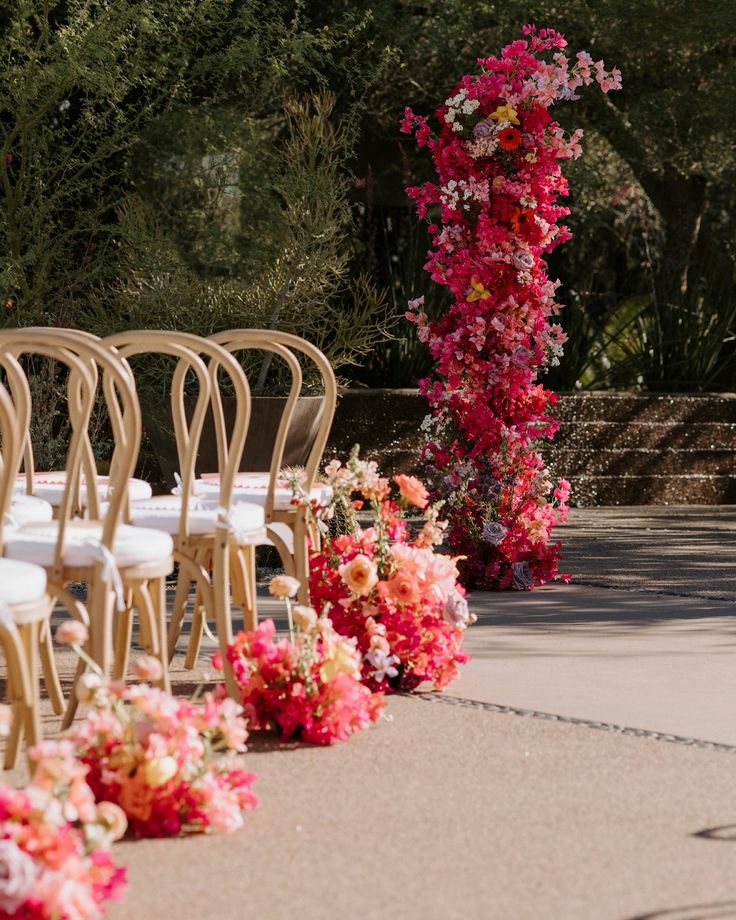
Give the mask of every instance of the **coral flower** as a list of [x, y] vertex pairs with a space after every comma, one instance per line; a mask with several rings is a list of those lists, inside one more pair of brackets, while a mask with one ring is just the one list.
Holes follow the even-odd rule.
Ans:
[[497, 133], [497, 137], [499, 145], [503, 150], [511, 151], [517, 148], [521, 142], [521, 133], [516, 129], [510, 126], [503, 129]]
[[428, 491], [422, 482], [415, 477], [399, 474], [393, 478], [399, 488], [401, 496], [411, 504], [421, 509], [427, 508], [428, 500]]
[[401, 605], [414, 605], [418, 603], [421, 596], [418, 582], [414, 574], [404, 569], [399, 569], [388, 581], [379, 583], [379, 592], [384, 598], [388, 598]]

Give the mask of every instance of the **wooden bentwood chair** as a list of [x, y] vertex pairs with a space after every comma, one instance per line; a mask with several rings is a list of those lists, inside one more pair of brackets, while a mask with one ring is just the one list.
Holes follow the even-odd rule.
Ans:
[[[12, 705], [12, 722], [5, 750], [4, 769], [15, 768], [21, 738], [25, 735], [27, 750], [41, 740], [39, 711], [38, 672], [37, 668], [39, 632], [48, 622], [52, 604], [46, 589], [46, 573], [42, 568], [28, 563], [0, 558], [0, 644], [4, 650], [7, 666], [6, 693]], [[19, 464], [24, 436], [12, 401], [6, 389], [0, 385], [0, 550], [2, 551], [5, 521], [5, 516], [10, 505], [13, 483]]]
[[[115, 607], [123, 613], [134, 602], [140, 615], [142, 644], [162, 662], [161, 686], [169, 690], [166, 632], [165, 578], [173, 569], [173, 544], [169, 534], [156, 530], [130, 527], [122, 523], [127, 508], [129, 483], [138, 454], [141, 431], [140, 409], [131, 370], [113, 351], [88, 334], [70, 330], [29, 328], [0, 331], [0, 360], [10, 380], [14, 372], [14, 359], [21, 354], [40, 354], [56, 362], [68, 371], [67, 391], [71, 433], [64, 480], [65, 485], [57, 520], [43, 524], [25, 524], [9, 531], [3, 548], [6, 557], [43, 566], [48, 577], [49, 593], [89, 628], [88, 652], [106, 676], [111, 671], [113, 618]], [[88, 427], [98, 385], [98, 376], [111, 427], [114, 447], [106, 490], [107, 503], [103, 514], [94, 455], [89, 438]], [[47, 630], [41, 649], [49, 695], [57, 712], [64, 703], [54, 665], [50, 634]], [[86, 481], [87, 516], [84, 520], [73, 516], [78, 509], [78, 485], [84, 472]], [[23, 389], [16, 380], [12, 390], [27, 429], [31, 403], [21, 407]], [[88, 587], [85, 605], [68, 589], [71, 582], [85, 582]], [[64, 728], [71, 723], [77, 704], [74, 684], [64, 718]], [[80, 662], [78, 676], [85, 669]]]
[[[254, 628], [256, 620], [255, 546], [265, 540], [263, 507], [253, 503], [231, 504], [233, 484], [245, 441], [250, 415], [250, 398], [247, 380], [237, 360], [215, 342], [182, 332], [140, 330], [115, 334], [102, 342], [130, 361], [139, 355], [166, 355], [177, 359], [171, 382], [171, 412], [179, 462], [180, 484], [176, 493], [130, 502], [129, 519], [133, 527], [153, 527], [167, 532], [174, 540], [174, 560], [180, 566], [168, 634], [168, 657], [172, 659], [179, 636], [191, 584], [196, 586], [192, 636], [185, 665], [191, 669], [196, 663], [202, 631], [209, 618], [215, 623], [228, 690], [235, 697], [238, 693], [226, 655], [227, 645], [232, 642], [231, 598], [241, 608], [246, 628]], [[215, 502], [203, 502], [195, 492], [195, 466], [206, 413], [211, 405], [216, 418], [221, 417], [220, 374], [224, 375], [226, 386], [235, 395], [236, 411], [231, 431], [218, 426], [221, 436], [218, 442], [219, 485]], [[116, 675], [125, 670], [130, 628], [128, 615], [120, 617]], [[196, 385], [196, 395], [191, 421], [187, 418], [185, 393]]]
[[[323, 401], [316, 426], [315, 437], [302, 472], [302, 485], [305, 492], [320, 503], [329, 498], [325, 486], [318, 482], [317, 477], [334, 416], [337, 394], [335, 375], [329, 362], [322, 352], [311, 343], [293, 334], [271, 330], [232, 329], [212, 336], [212, 340], [234, 355], [245, 357], [260, 352], [282, 361], [288, 375], [288, 393], [280, 420], [268, 470], [253, 472], [240, 472], [236, 475], [233, 491], [233, 504], [237, 508], [240, 503], [257, 503], [263, 506], [268, 540], [277, 550], [287, 573], [300, 581], [299, 601], [308, 605], [309, 546], [319, 546], [320, 533], [310, 526], [306, 508], [292, 504], [292, 492], [281, 475], [284, 464], [284, 455], [293, 421], [295, 407], [302, 390], [302, 364], [309, 365], [318, 379]], [[205, 472], [195, 486], [200, 493], [207, 497], [218, 488], [220, 481], [217, 473]], [[221, 415], [215, 426], [218, 445], [225, 435], [224, 421]]]

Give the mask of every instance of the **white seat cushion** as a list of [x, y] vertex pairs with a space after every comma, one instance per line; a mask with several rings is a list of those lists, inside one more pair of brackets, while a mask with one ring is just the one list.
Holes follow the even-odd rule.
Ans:
[[[33, 494], [45, 500], [55, 507], [60, 506], [63, 496], [67, 477], [66, 470], [34, 473], [33, 480]], [[151, 486], [142, 479], [130, 478], [129, 483], [129, 494], [130, 500], [140, 500], [150, 498], [152, 494]], [[97, 476], [99, 497], [101, 501], [107, 499], [109, 476]], [[26, 476], [22, 474], [17, 477], [14, 493], [22, 493], [26, 491]], [[83, 482], [80, 492], [80, 502], [84, 507], [87, 503], [86, 489]]]
[[40, 566], [5, 558], [0, 558], [0, 603], [10, 606], [38, 601], [42, 599], [46, 591], [47, 581], [46, 572]]
[[[173, 554], [173, 542], [170, 536], [162, 531], [122, 525], [117, 528], [113, 552], [118, 567], [122, 568], [165, 560]], [[48, 524], [27, 525], [10, 532], [5, 542], [5, 556], [47, 567], [53, 565], [59, 523], [55, 521]], [[102, 525], [98, 522], [75, 520], [66, 524], [62, 562], [67, 567], [83, 567], [92, 565], [99, 560], [99, 542], [102, 532]]]
[[8, 524], [13, 527], [22, 526], [33, 523], [49, 523], [53, 518], [53, 508], [50, 503], [38, 497], [24, 494], [13, 495], [8, 513]]
[[[164, 495], [130, 504], [130, 522], [136, 527], [151, 527], [163, 530], [175, 536], [179, 532], [181, 497], [177, 495]], [[216, 500], [206, 498], [190, 498], [189, 523], [189, 532], [193, 535], [213, 534], [218, 518], [218, 508]], [[234, 507], [230, 515], [230, 523], [232, 527], [245, 533], [263, 529], [265, 521], [263, 507], [259, 504], [243, 502]]]
[[[232, 499], [234, 505], [243, 502], [254, 502], [265, 506], [269, 482], [269, 475], [264, 473], [238, 473], [235, 480]], [[195, 488], [196, 492], [209, 498], [219, 495], [220, 482], [219, 473], [205, 474], [196, 481]], [[293, 493], [289, 485], [283, 481], [278, 481], [274, 496], [274, 510], [289, 510], [292, 506]], [[311, 497], [321, 505], [328, 504], [332, 497], [332, 491], [328, 485], [323, 483], [316, 483], [311, 490]]]

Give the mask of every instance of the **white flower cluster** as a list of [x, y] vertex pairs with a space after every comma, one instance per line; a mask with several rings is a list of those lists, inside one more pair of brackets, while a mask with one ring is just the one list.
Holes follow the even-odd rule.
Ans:
[[447, 124], [451, 126], [453, 131], [460, 133], [463, 131], [463, 125], [457, 120], [459, 115], [471, 115], [476, 111], [480, 104], [479, 100], [475, 99], [468, 99], [466, 90], [463, 88], [457, 92], [455, 96], [449, 98], [444, 102], [448, 107], [448, 111], [444, 114], [444, 119]]

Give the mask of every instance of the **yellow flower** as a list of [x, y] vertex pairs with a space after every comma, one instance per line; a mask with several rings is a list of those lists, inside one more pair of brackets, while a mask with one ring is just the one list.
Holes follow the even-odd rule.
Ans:
[[478, 279], [477, 277], [473, 276], [470, 283], [473, 290], [471, 292], [466, 298], [467, 302], [473, 302], [479, 300], [484, 300], [490, 298], [491, 294]]
[[490, 115], [490, 118], [497, 121], [507, 121], [518, 126], [520, 123], [518, 119], [516, 110], [509, 104], [506, 105], [498, 106], [496, 110]]
[[165, 756], [161, 758], [152, 760], [147, 763], [144, 768], [144, 775], [146, 783], [150, 786], [155, 788], [163, 785], [170, 781], [176, 774], [179, 768], [178, 764], [175, 758], [171, 756]]

